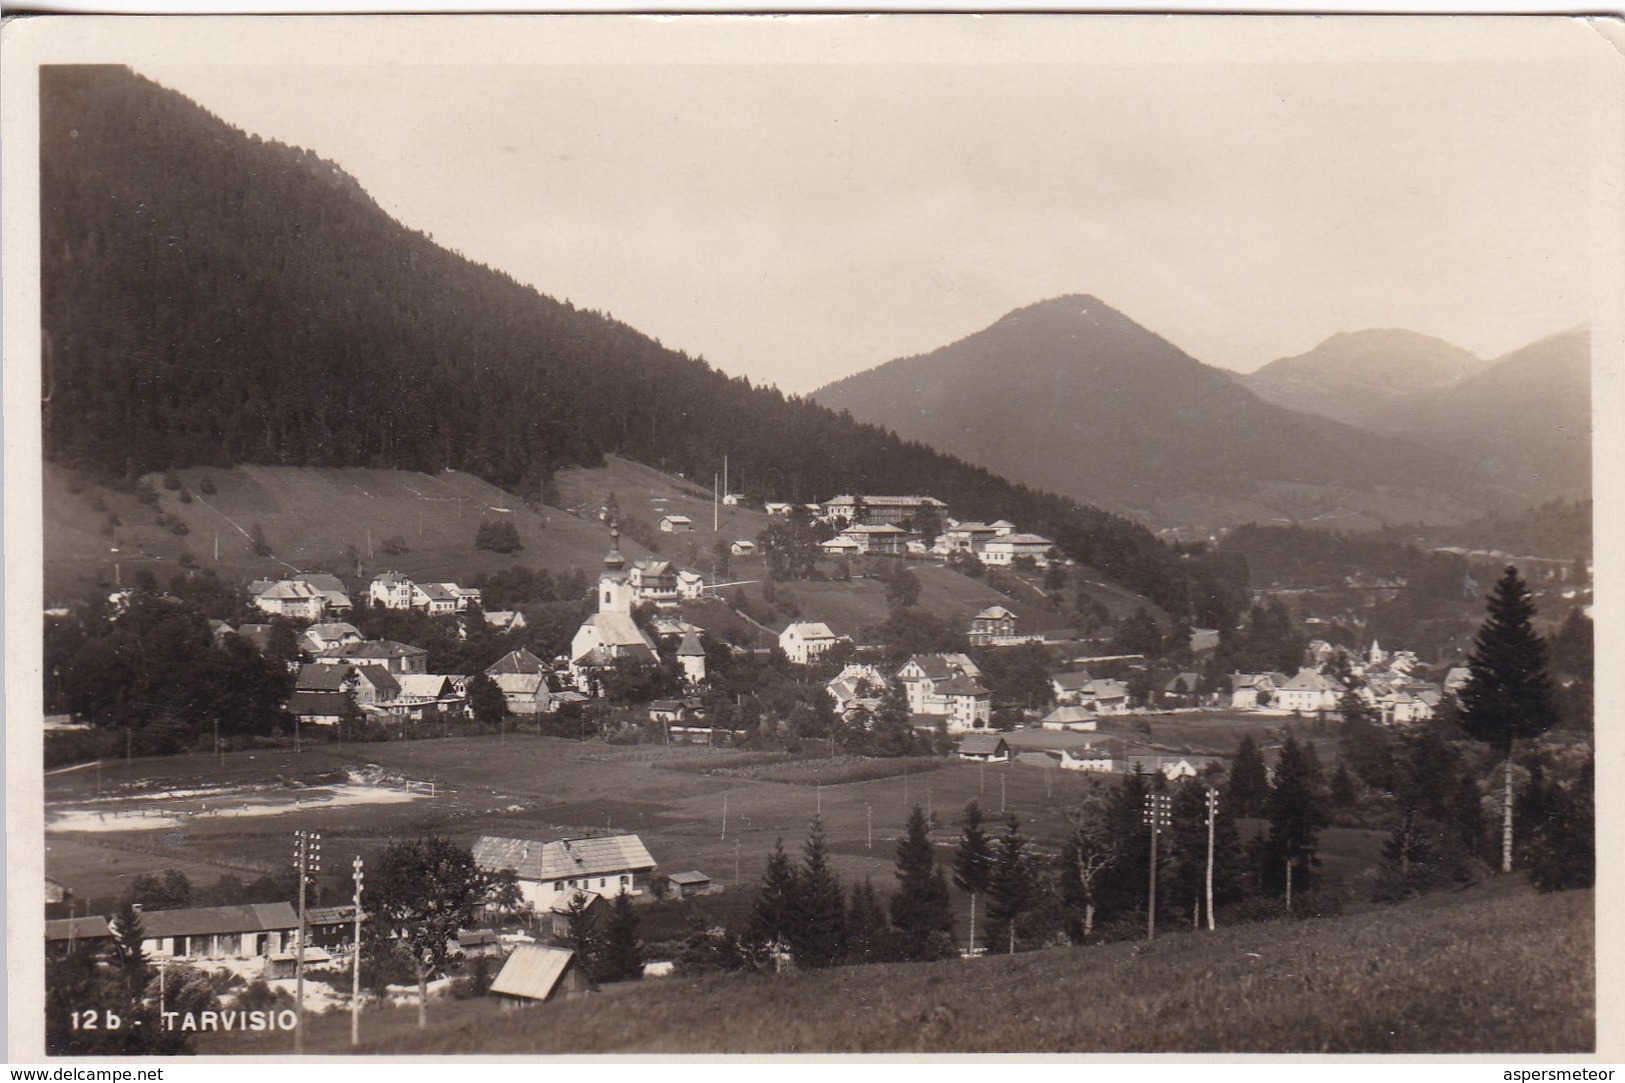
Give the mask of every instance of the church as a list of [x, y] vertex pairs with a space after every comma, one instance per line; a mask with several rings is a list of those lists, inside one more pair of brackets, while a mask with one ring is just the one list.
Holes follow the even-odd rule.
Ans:
[[598, 586], [598, 612], [587, 618], [573, 637], [570, 654], [572, 675], [578, 687], [588, 692], [594, 673], [609, 668], [623, 658], [652, 664], [658, 661], [654, 642], [633, 620], [632, 611], [637, 592], [626, 570], [626, 561], [619, 549], [619, 530], [611, 528], [611, 549], [606, 555]]

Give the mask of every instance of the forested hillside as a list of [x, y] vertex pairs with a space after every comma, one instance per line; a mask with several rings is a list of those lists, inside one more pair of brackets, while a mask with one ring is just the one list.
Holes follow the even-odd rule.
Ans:
[[1029, 490], [873, 425], [719, 372], [604, 315], [581, 311], [438, 246], [391, 219], [339, 168], [312, 153], [247, 136], [181, 97], [122, 67], [64, 66], [41, 69], [42, 277], [46, 457], [114, 479], [174, 467], [254, 464], [462, 469], [534, 500], [544, 497], [554, 470], [616, 454], [691, 477], [710, 477], [724, 455], [768, 497], [806, 502], [848, 491], [933, 493], [966, 517], [1007, 518], [1055, 538], [1063, 551], [1176, 611], [1186, 610], [1185, 567], [1139, 525], [1068, 499]]

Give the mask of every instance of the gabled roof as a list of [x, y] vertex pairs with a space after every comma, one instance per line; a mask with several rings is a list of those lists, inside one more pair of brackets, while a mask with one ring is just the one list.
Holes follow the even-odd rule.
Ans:
[[304, 632], [308, 636], [330, 641], [350, 637], [361, 638], [361, 634], [355, 626], [346, 622], [329, 622], [313, 624]]
[[387, 571], [376, 576], [372, 582], [376, 584], [380, 583], [388, 585], [401, 584], [411, 584], [412, 580], [403, 574], [396, 571]]
[[359, 643], [339, 644], [323, 652], [323, 656], [341, 658], [366, 658], [389, 659], [421, 656], [428, 653], [425, 649], [389, 640], [369, 641]]
[[505, 695], [528, 695], [532, 696], [549, 691], [546, 675], [537, 673], [500, 673], [491, 675], [491, 679]]
[[1004, 536], [988, 544], [1001, 546], [1016, 545], [1053, 545], [1052, 540], [1039, 535], [1027, 533], [1013, 533]]
[[689, 631], [684, 634], [676, 654], [680, 657], [698, 656], [704, 658], [705, 652], [698, 636], [693, 631]]
[[908, 533], [901, 528], [888, 524], [859, 524], [845, 528], [841, 533], [845, 535], [898, 535]]
[[295, 691], [289, 698], [285, 708], [290, 714], [307, 717], [318, 716], [338, 716], [342, 714], [346, 703], [346, 698], [343, 693], [324, 691]]
[[781, 634], [781, 638], [792, 634], [804, 641], [830, 639], [836, 639], [835, 635], [828, 625], [822, 622], [804, 621], [796, 621], [789, 624]]
[[1083, 694], [1098, 699], [1109, 699], [1127, 697], [1127, 688], [1124, 682], [1111, 679], [1099, 679], [1092, 682], [1083, 690]]
[[1198, 674], [1191, 672], [1183, 672], [1177, 674], [1166, 683], [1165, 690], [1171, 692], [1176, 692], [1181, 682], [1183, 682], [1185, 693], [1196, 693], [1200, 679]]
[[1091, 675], [1086, 671], [1076, 671], [1054, 675], [1052, 679], [1053, 684], [1064, 692], [1081, 692], [1093, 682]]
[[336, 576], [325, 573], [302, 573], [292, 578], [308, 584], [324, 594], [328, 593], [347, 594], [347, 588]]
[[946, 681], [935, 684], [933, 691], [936, 695], [951, 696], [981, 696], [990, 695], [989, 690], [981, 686], [974, 680], [964, 675], [957, 675]]
[[432, 601], [455, 602], [459, 599], [458, 593], [445, 584], [435, 583], [421, 584], [417, 589]]
[[520, 878], [539, 881], [560, 880], [622, 873], [630, 871], [652, 869], [657, 864], [636, 834], [605, 837], [569, 839], [551, 842], [486, 836], [478, 839], [473, 848], [474, 859], [483, 868], [494, 870], [512, 868]]
[[549, 999], [574, 961], [574, 952], [568, 949], [536, 944], [520, 944], [509, 956], [489, 988], [490, 994], [542, 1001]]
[[258, 593], [257, 597], [262, 599], [300, 601], [309, 600], [322, 597], [322, 592], [305, 582], [286, 580], [276, 582]]
[[505, 673], [512, 674], [537, 674], [547, 672], [548, 666], [541, 659], [525, 648], [511, 651], [485, 670], [486, 675], [494, 676]]
[[[654, 577], [672, 574], [673, 570], [669, 561], [647, 560], [636, 560], [631, 567], [644, 577]], [[684, 519], [687, 517], [677, 516], [667, 516], [673, 519]]]
[[[365, 664], [354, 668], [358, 678], [371, 684], [378, 698], [386, 702], [397, 697], [401, 691], [401, 685], [396, 676], [390, 673], [386, 667], [375, 664]], [[340, 668], [329, 665], [327, 668]]]
[[353, 671], [350, 666], [319, 663], [301, 665], [296, 681], [296, 689], [300, 691], [321, 692], [341, 692]]
[[1001, 606], [992, 606], [976, 614], [974, 620], [1016, 620], [1016, 614]]
[[998, 754], [1001, 750], [1008, 751], [1008, 744], [1002, 736], [997, 734], [972, 734], [964, 737], [957, 748], [960, 754]]
[[1094, 720], [1096, 716], [1093, 712], [1082, 706], [1063, 706], [1057, 708], [1041, 720], [1041, 724], [1046, 723], [1068, 724], [1085, 722]]
[[400, 697], [414, 699], [438, 699], [450, 694], [450, 677], [443, 674], [400, 674], [395, 676], [400, 689]]
[[956, 676], [965, 675], [976, 677], [981, 675], [980, 669], [968, 656], [959, 653], [945, 654], [914, 654], [900, 667], [899, 675], [912, 664], [920, 670], [924, 677], [933, 681], [950, 679]]
[[1284, 691], [1303, 691], [1324, 692], [1338, 689], [1340, 685], [1334, 680], [1316, 670], [1309, 668], [1303, 668], [1280, 689]]
[[189, 936], [287, 930], [299, 927], [298, 918], [291, 905], [284, 902], [143, 912], [141, 916], [143, 935], [148, 938], [179, 936]]

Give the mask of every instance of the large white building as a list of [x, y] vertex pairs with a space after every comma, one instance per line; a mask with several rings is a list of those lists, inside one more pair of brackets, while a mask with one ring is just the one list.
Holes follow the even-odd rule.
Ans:
[[840, 640], [824, 622], [797, 621], [790, 623], [779, 635], [779, 646], [793, 664], [808, 665], [834, 647]]
[[650, 878], [657, 864], [637, 834], [604, 837], [565, 839], [550, 842], [502, 837], [482, 837], [475, 842], [472, 852], [477, 866], [491, 873], [511, 868], [517, 876], [522, 899], [538, 911], [553, 909], [554, 902], [574, 891], [585, 891], [609, 898], [622, 894], [641, 896], [650, 890]]

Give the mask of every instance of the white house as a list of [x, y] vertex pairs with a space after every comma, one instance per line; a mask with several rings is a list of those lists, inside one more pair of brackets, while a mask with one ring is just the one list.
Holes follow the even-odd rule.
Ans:
[[369, 587], [369, 594], [372, 604], [393, 609], [412, 609], [414, 585], [412, 580], [398, 572], [388, 570], [374, 578]]
[[906, 520], [915, 520], [927, 509], [934, 510], [940, 519], [947, 516], [947, 504], [931, 496], [853, 495], [842, 495], [822, 504], [821, 509], [823, 516], [831, 520], [840, 519], [850, 522], [862, 522], [880, 524], [896, 524]]
[[700, 573], [686, 570], [678, 571], [676, 576], [678, 597], [685, 600], [696, 600], [702, 597], [705, 589], [704, 578]]
[[1297, 674], [1278, 689], [1273, 698], [1272, 705], [1277, 709], [1307, 714], [1322, 711], [1336, 710], [1343, 688], [1337, 680], [1309, 667], [1302, 667]]
[[747, 539], [739, 539], [734, 541], [730, 545], [730, 551], [732, 555], [739, 556], [751, 556], [755, 554], [756, 550], [756, 546], [755, 542]]
[[591, 838], [563, 839], [551, 842], [487, 836], [477, 840], [473, 848], [475, 863], [490, 873], [512, 868], [517, 876], [522, 899], [538, 911], [551, 909], [554, 902], [572, 890], [590, 891], [608, 898], [627, 893], [635, 897], [647, 893], [657, 863], [636, 834]]
[[837, 557], [847, 557], [861, 555], [864, 551], [864, 546], [855, 539], [842, 535], [838, 535], [820, 544], [821, 549], [827, 555]]
[[277, 955], [297, 945], [299, 921], [292, 907], [285, 902], [168, 910], [145, 910], [140, 913], [144, 951], [153, 959], [243, 960]]
[[303, 637], [306, 647], [314, 654], [339, 645], [363, 642], [363, 637], [357, 628], [349, 623], [339, 622], [314, 624], [305, 630]]
[[500, 633], [522, 630], [527, 627], [527, 622], [522, 611], [512, 611], [494, 610], [484, 612], [483, 616], [487, 625]]
[[981, 558], [985, 564], [996, 566], [1008, 566], [1021, 557], [1030, 557], [1041, 567], [1048, 563], [1048, 553], [1053, 547], [1053, 541], [1035, 534], [1013, 533], [998, 537], [984, 545], [981, 551]]
[[808, 665], [835, 646], [839, 640], [825, 622], [797, 621], [790, 623], [779, 635], [779, 646], [793, 664]]
[[1058, 754], [1060, 768], [1067, 770], [1107, 773], [1114, 771], [1116, 762], [1111, 746], [1103, 744], [1099, 746], [1089, 745], [1079, 748], [1061, 749]]
[[551, 694], [546, 676], [542, 674], [502, 672], [489, 676], [502, 692], [508, 711], [514, 715], [531, 716], [548, 712], [552, 709]]
[[1279, 706], [1275, 701], [1275, 694], [1279, 687], [1287, 683], [1288, 679], [1285, 674], [1271, 672], [1267, 673], [1233, 673], [1230, 678], [1232, 689], [1230, 706], [1234, 709], [1253, 710], [1263, 706]]
[[860, 708], [872, 711], [878, 707], [890, 684], [879, 669], [872, 665], [853, 663], [848, 665], [825, 686], [834, 701], [836, 714], [844, 716], [847, 712]]
[[455, 589], [455, 584], [430, 583], [426, 584], [413, 584], [411, 607], [421, 609], [433, 616], [454, 614], [458, 611], [460, 598]]
[[782, 502], [768, 502], [764, 504], [764, 510], [769, 516], [778, 517], [788, 517], [793, 507], [792, 503]]
[[994, 606], [983, 610], [972, 618], [969, 634], [969, 641], [973, 646], [991, 644], [1001, 638], [1015, 637], [1017, 615], [1003, 606]]
[[860, 552], [876, 554], [895, 554], [903, 552], [908, 534], [902, 528], [889, 524], [857, 524], [845, 528], [839, 536], [856, 543]]
[[912, 715], [945, 717], [948, 733], [957, 733], [986, 728], [990, 722], [990, 692], [978, 683], [982, 675], [981, 670], [968, 656], [961, 654], [912, 655], [897, 672], [896, 678], [903, 683]]
[[318, 621], [326, 614], [326, 597], [321, 591], [307, 583], [297, 580], [262, 581], [250, 585], [250, 590], [256, 607], [269, 614], [289, 617], [297, 620]]
[[692, 520], [686, 516], [674, 514], [665, 515], [660, 521], [659, 529], [664, 532], [691, 532], [693, 528]]

